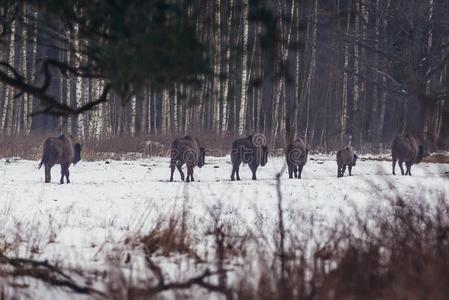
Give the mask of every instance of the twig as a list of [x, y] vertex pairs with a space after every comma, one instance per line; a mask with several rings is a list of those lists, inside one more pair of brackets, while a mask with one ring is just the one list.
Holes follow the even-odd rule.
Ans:
[[[53, 96], [49, 95], [46, 93], [50, 85], [52, 77], [50, 70], [50, 67], [57, 67], [62, 74], [68, 71], [78, 76], [85, 78], [98, 78], [98, 75], [84, 73], [79, 70], [50, 59], [46, 59], [43, 64], [44, 82], [41, 86], [35, 86], [25, 82], [22, 76], [9, 63], [4, 61], [0, 62], [0, 66], [7, 69], [4, 71], [0, 69], [0, 81], [10, 86], [19, 90], [19, 94], [24, 93], [30, 94], [41, 101], [45, 108], [42, 110], [31, 114], [31, 116], [42, 114], [48, 114], [60, 116], [78, 115], [93, 108], [98, 105], [107, 101], [107, 97], [110, 90], [110, 85], [106, 84], [101, 95], [97, 100], [89, 102], [77, 108], [72, 108], [71, 106], [61, 103]], [[12, 72], [14, 76], [12, 77], [7, 73]]]
[[161, 292], [170, 290], [189, 289], [193, 286], [197, 285], [209, 291], [217, 292], [222, 294], [229, 300], [233, 299], [231, 290], [226, 288], [219, 285], [215, 285], [204, 281], [212, 276], [221, 275], [228, 270], [221, 270], [216, 272], [212, 272], [208, 269], [199, 275], [186, 280], [181, 282], [166, 283], [166, 281], [161, 268], [148, 257], [147, 256], [146, 260], [150, 269], [153, 271], [158, 280], [158, 284], [156, 286], [145, 289], [134, 289], [130, 290], [131, 294], [134, 295], [141, 293], [148, 294], [152, 296]]
[[73, 291], [80, 294], [96, 294], [105, 297], [107, 296], [100, 291], [86, 286], [79, 285], [70, 277], [64, 273], [57, 267], [48, 263], [48, 261], [41, 261], [19, 258], [10, 258], [0, 254], [0, 264], [12, 266], [14, 269], [10, 272], [6, 273], [14, 277], [31, 277], [49, 284], [53, 286], [64, 287], [68, 288]]

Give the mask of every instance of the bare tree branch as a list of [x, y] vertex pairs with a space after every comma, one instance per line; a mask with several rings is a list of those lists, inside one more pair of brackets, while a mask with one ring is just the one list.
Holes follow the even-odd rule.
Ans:
[[[45, 107], [45, 109], [31, 114], [32, 116], [42, 114], [49, 114], [61, 116], [77, 115], [89, 110], [102, 103], [106, 102], [111, 87], [106, 83], [101, 96], [97, 100], [89, 102], [77, 108], [73, 108], [60, 102], [53, 96], [47, 94], [46, 92], [50, 85], [52, 76], [50, 72], [50, 67], [57, 67], [61, 73], [70, 72], [78, 76], [90, 78], [99, 78], [95, 75], [82, 73], [79, 69], [74, 68], [67, 65], [51, 59], [47, 59], [43, 64], [44, 82], [40, 87], [26, 83], [21, 75], [7, 62], [0, 62], [0, 65], [7, 69], [6, 71], [0, 70], [0, 81], [19, 90], [19, 95], [23, 93], [29, 94], [40, 100]], [[7, 73], [12, 72], [15, 77], [12, 77]]]
[[100, 291], [86, 286], [82, 286], [78, 284], [70, 277], [64, 273], [57, 267], [48, 263], [47, 261], [38, 261], [29, 259], [17, 258], [11, 258], [1, 255], [0, 258], [0, 264], [7, 265], [13, 267], [13, 271], [6, 271], [6, 274], [15, 277], [31, 277], [35, 279], [40, 280], [53, 286], [64, 287], [70, 289], [70, 290], [80, 294], [96, 294], [105, 297], [106, 295]]

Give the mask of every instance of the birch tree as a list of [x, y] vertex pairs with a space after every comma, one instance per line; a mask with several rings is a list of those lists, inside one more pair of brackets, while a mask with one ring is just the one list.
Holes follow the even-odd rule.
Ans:
[[[0, 125], [0, 129], [7, 134], [11, 134], [11, 124], [10, 124], [12, 116], [11, 102], [14, 94], [14, 91], [12, 87], [7, 86], [2, 108], [1, 113]], [[15, 35], [16, 25], [15, 20], [11, 26], [11, 31], [10, 36], [9, 47], [8, 64], [14, 66], [15, 60]]]
[[247, 95], [247, 71], [248, 65], [247, 67], [248, 55], [248, 4], [249, 6], [248, 0], [242, 0], [242, 20], [243, 24], [242, 47], [242, 54], [241, 89], [240, 104], [239, 117], [239, 121], [238, 130], [239, 134], [243, 134], [245, 130], [246, 122]]
[[225, 61], [226, 65], [225, 70], [226, 75], [224, 85], [224, 91], [222, 105], [222, 125], [221, 123], [222, 130], [228, 130], [228, 106], [230, 102], [229, 96], [230, 88], [231, 88], [230, 83], [230, 78], [231, 50], [230, 43], [231, 45], [231, 38], [232, 24], [234, 5], [234, 0], [229, 0], [229, 16], [227, 22], [227, 27], [226, 50], [226, 57]]
[[[345, 140], [345, 137], [347, 129], [348, 107], [348, 79], [349, 57], [349, 42], [345, 42], [344, 55], [343, 77], [342, 90], [342, 101], [341, 118], [340, 122], [341, 134], [340, 136], [341, 144], [344, 144]], [[349, 35], [350, 27], [351, 14], [351, 10], [349, 8], [347, 11], [346, 31], [346, 35]], [[348, 7], [351, 7], [351, 0], [348, 3]]]

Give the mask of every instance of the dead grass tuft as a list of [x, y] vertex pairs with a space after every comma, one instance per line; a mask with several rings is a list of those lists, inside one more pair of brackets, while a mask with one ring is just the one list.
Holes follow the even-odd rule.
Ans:
[[193, 246], [186, 227], [181, 218], [171, 217], [165, 225], [164, 222], [159, 223], [150, 233], [141, 238], [141, 242], [143, 246], [145, 255], [148, 257], [152, 257], [158, 255], [168, 257], [175, 254], [186, 254], [190, 257], [200, 261], [199, 257], [196, 253]]
[[433, 154], [426, 157], [423, 160], [423, 162], [432, 163], [438, 163], [449, 164], [449, 155], [445, 154]]

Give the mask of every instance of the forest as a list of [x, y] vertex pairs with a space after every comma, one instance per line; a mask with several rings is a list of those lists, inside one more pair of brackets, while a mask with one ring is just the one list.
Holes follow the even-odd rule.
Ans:
[[0, 299], [142, 299], [310, 300], [449, 299], [449, 0], [0, 0]]
[[[447, 149], [449, 133], [448, 73], [449, 59], [449, 2], [441, 0], [283, 0], [273, 1], [235, 0], [182, 0], [168, 1], [133, 1], [131, 6], [122, 1], [108, 7], [83, 1], [51, 1], [47, 6], [39, 1], [4, 1], [0, 11], [2, 16], [0, 80], [0, 134], [4, 136], [43, 134], [51, 132], [68, 132], [83, 140], [103, 140], [125, 136], [204, 134], [211, 136], [235, 136], [253, 133], [265, 133], [271, 146], [282, 147], [287, 136], [299, 136], [314, 148], [329, 151], [345, 145], [350, 138], [356, 148], [374, 151], [388, 148], [396, 134], [412, 133], [427, 142], [432, 150]], [[148, 15], [154, 16], [149, 24], [142, 22]]]

